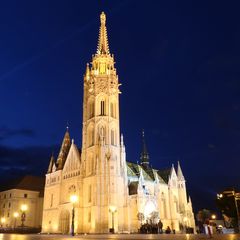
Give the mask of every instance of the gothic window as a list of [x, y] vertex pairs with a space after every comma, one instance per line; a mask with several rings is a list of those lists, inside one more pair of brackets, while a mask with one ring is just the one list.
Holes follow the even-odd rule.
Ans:
[[91, 185], [89, 185], [88, 192], [88, 202], [91, 202], [91, 198], [92, 190]]
[[116, 104], [112, 102], [111, 101], [110, 107], [110, 111], [111, 117], [116, 118]]
[[95, 111], [94, 106], [94, 102], [92, 99], [89, 103], [89, 113], [88, 111], [89, 115], [89, 119], [93, 117], [94, 117], [94, 111], [95, 113], [94, 109]]
[[91, 209], [88, 214], [88, 222], [91, 222]]
[[163, 209], [162, 214], [162, 218], [166, 218], [167, 217], [166, 208], [166, 200], [163, 192], [161, 195], [162, 209]]
[[103, 100], [101, 100], [100, 105], [100, 115], [102, 116], [106, 115], [106, 110], [105, 101]]
[[88, 145], [89, 147], [94, 145], [94, 131], [93, 127], [91, 127], [88, 132]]
[[174, 198], [174, 202], [175, 212], [178, 213], [179, 212], [178, 205], [178, 201], [175, 195]]
[[51, 194], [51, 196], [50, 207], [54, 206], [53, 205], [53, 194]]
[[115, 133], [113, 129], [111, 131], [111, 145], [115, 145]]

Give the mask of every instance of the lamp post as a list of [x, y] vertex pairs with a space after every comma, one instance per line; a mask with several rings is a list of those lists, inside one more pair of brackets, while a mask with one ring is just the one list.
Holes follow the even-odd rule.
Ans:
[[109, 209], [110, 213], [111, 211], [112, 217], [112, 227], [111, 232], [114, 233], [115, 232], [114, 225], [114, 213], [117, 211], [115, 206], [110, 206]]
[[19, 213], [18, 212], [14, 212], [13, 216], [14, 218], [14, 230], [16, 227], [16, 223], [18, 216], [19, 218]]
[[74, 227], [75, 210], [75, 204], [78, 200], [78, 197], [75, 195], [71, 195], [70, 197], [70, 201], [73, 205], [72, 210], [72, 218], [71, 231], [71, 235], [73, 236], [75, 235], [74, 230], [75, 225]]
[[26, 212], [28, 208], [26, 204], [22, 204], [21, 207], [21, 212], [22, 212], [21, 216], [21, 220], [22, 224], [21, 223], [22, 229], [24, 227], [24, 223], [26, 219]]

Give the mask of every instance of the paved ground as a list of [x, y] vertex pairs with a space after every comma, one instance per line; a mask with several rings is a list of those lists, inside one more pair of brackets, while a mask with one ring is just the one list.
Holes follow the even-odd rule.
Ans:
[[[28, 235], [8, 234], [0, 234], [0, 240], [52, 240], [56, 239], [69, 240], [77, 239], [82, 240], [86, 239], [97, 240], [103, 240], [107, 239], [118, 240], [126, 240], [130, 239], [137, 240], [149, 239], [170, 240], [202, 240], [209, 239], [207, 236], [203, 235], [190, 235], [186, 234], [166, 235], [165, 234], [159, 235], [150, 235], [152, 234], [146, 235], [137, 234], [125, 235], [109, 235], [111, 234], [105, 235], [80, 235], [73, 237], [65, 235]], [[228, 234], [230, 235], [214, 235], [212, 239], [219, 240], [240, 240], [240, 235]]]

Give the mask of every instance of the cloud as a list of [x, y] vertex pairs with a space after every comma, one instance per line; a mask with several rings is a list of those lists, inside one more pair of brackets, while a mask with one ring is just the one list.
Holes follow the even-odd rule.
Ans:
[[12, 137], [20, 136], [23, 137], [28, 137], [32, 138], [36, 136], [35, 132], [31, 129], [24, 128], [20, 129], [11, 129], [4, 126], [0, 127], [0, 141], [2, 141]]
[[28, 174], [35, 175], [44, 176], [47, 170], [51, 153], [53, 149], [57, 149], [57, 147], [47, 146], [38, 146], [19, 148], [15, 148], [7, 146], [0, 145], [0, 174], [2, 179], [9, 179], [14, 178]]

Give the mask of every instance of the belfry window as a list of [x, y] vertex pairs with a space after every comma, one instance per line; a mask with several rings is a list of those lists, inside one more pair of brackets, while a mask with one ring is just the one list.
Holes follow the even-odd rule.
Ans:
[[105, 107], [105, 101], [103, 100], [101, 100], [100, 105], [100, 115], [103, 116], [105, 115], [105, 110], [106, 112]]
[[115, 145], [115, 133], [113, 129], [111, 131], [111, 145]]
[[94, 103], [92, 100], [89, 104], [89, 118], [95, 117], [94, 116]]
[[110, 106], [110, 111], [111, 117], [116, 118], [116, 104], [115, 103], [111, 103]]

